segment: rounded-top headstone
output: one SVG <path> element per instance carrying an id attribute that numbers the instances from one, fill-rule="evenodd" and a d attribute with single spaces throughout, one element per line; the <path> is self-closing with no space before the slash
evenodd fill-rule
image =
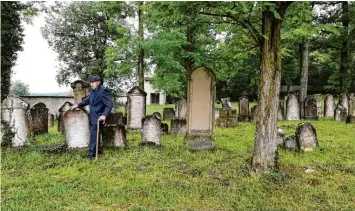
<path id="1" fill-rule="evenodd" d="M 313 126 L 311 123 L 300 123 L 296 129 L 296 137 L 298 149 L 302 151 L 311 151 L 317 147 L 319 146 L 319 145 L 315 128 Z"/>
<path id="2" fill-rule="evenodd" d="M 73 88 L 74 102 L 76 103 L 80 103 L 83 99 L 89 95 L 89 88 L 90 86 L 88 82 L 81 80 L 77 80 L 71 83 L 72 90 Z"/>
<path id="3" fill-rule="evenodd" d="M 75 110 L 70 110 L 66 111 L 63 115 L 63 121 L 65 133 L 66 141 L 68 148 L 78 148 L 87 147 L 90 139 L 89 123 L 90 123 L 89 119 L 89 115 L 85 110 L 81 109 L 73 109 Z"/>
<path id="4" fill-rule="evenodd" d="M 300 118 L 300 109 L 299 105 L 298 96 L 295 94 L 289 94 L 287 100 L 287 112 L 286 119 L 289 120 L 299 120 Z"/>
<path id="5" fill-rule="evenodd" d="M 148 115 L 142 119 L 142 144 L 149 144 L 160 145 L 161 143 L 161 121 L 156 116 Z"/>
<path id="6" fill-rule="evenodd" d="M 35 104 L 34 104 L 32 108 L 30 109 L 29 114 L 30 119 L 31 133 L 35 135 L 43 134 L 44 133 L 48 133 L 48 110 L 49 110 L 44 103 L 40 102 L 39 102 Z"/>
<path id="7" fill-rule="evenodd" d="M 155 116 L 161 120 L 162 118 L 161 114 L 158 112 L 154 112 L 153 111 L 152 116 Z"/>
<path id="8" fill-rule="evenodd" d="M 135 130 L 143 128 L 142 127 L 142 119 L 145 117 L 146 113 L 146 97 L 147 93 L 142 90 L 137 86 L 136 86 L 131 89 L 131 90 L 127 92 L 127 107 L 126 105 L 127 112 L 126 110 L 127 116 L 127 129 Z"/>
<path id="9" fill-rule="evenodd" d="M 324 116 L 327 117 L 334 117 L 334 113 L 336 106 L 334 102 L 334 100 L 333 95 L 329 94 L 327 95 L 326 96 L 326 97 L 324 101 Z"/>
<path id="10" fill-rule="evenodd" d="M 307 96 L 304 103 L 305 104 L 304 109 L 304 117 L 305 119 L 314 120 L 318 120 L 318 118 L 317 113 L 318 115 L 317 106 L 317 101 L 314 96 Z"/>
<path id="11" fill-rule="evenodd" d="M 348 115 L 349 103 L 349 99 L 348 94 L 344 93 L 342 93 L 339 98 L 339 102 L 338 104 L 342 105 L 346 110 L 346 111 Z"/>

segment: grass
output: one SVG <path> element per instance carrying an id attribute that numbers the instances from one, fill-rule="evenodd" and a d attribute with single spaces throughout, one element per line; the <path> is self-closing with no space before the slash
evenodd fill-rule
<path id="1" fill-rule="evenodd" d="M 312 152 L 302 153 L 279 149 L 279 171 L 264 175 L 258 175 L 248 171 L 247 167 L 253 151 L 255 128 L 255 123 L 240 123 L 236 128 L 216 128 L 215 133 L 217 151 L 192 153 L 185 149 L 183 143 L 183 136 L 163 135 L 161 148 L 139 146 L 140 140 L 140 133 L 127 133 L 129 145 L 127 149 L 106 149 L 103 156 L 97 161 L 84 160 L 80 156 L 86 153 L 86 149 L 65 151 L 53 153 L 39 150 L 46 145 L 64 143 L 64 137 L 56 131 L 56 125 L 49 130 L 49 134 L 36 136 L 36 141 L 23 148 L 3 148 L 1 155 L 2 161 L 1 206 L 2 210 L 299 210 L 355 210 L 355 126 L 322 117 L 320 121 L 310 121 L 315 126 L 321 147 Z M 280 121 L 279 126 L 284 129 L 287 135 L 292 135 L 300 121 Z M 163 106 L 148 106 L 147 113 L 162 111 Z M 303 171 L 308 167 L 316 168 L 314 172 L 308 174 Z"/>

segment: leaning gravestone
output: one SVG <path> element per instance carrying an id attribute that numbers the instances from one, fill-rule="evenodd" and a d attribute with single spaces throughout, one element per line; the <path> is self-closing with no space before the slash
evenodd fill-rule
<path id="1" fill-rule="evenodd" d="M 54 123 L 54 114 L 49 113 L 48 116 L 48 127 L 53 127 Z"/>
<path id="2" fill-rule="evenodd" d="M 347 117 L 347 112 L 346 108 L 339 104 L 338 103 L 337 107 L 334 112 L 334 119 L 337 121 L 346 121 Z"/>
<path id="3" fill-rule="evenodd" d="M 327 95 L 324 101 L 324 116 L 327 117 L 334 117 L 334 114 L 336 106 L 334 102 L 334 100 L 333 96 L 329 94 L 330 95 Z"/>
<path id="4" fill-rule="evenodd" d="M 305 103 L 304 108 L 304 119 L 309 120 L 318 120 L 318 119 L 317 112 L 318 114 L 317 107 L 317 103 L 316 99 L 312 96 L 307 96 L 304 103 Z"/>
<path id="5" fill-rule="evenodd" d="M 317 137 L 315 128 L 309 123 L 300 123 L 296 129 L 296 138 L 297 146 L 300 151 L 311 151 L 317 147 L 319 147 L 319 145 Z"/>
<path id="6" fill-rule="evenodd" d="M 354 124 L 355 124 L 355 97 L 352 97 L 349 102 L 349 109 L 348 122 Z"/>
<path id="7" fill-rule="evenodd" d="M 348 116 L 349 104 L 349 99 L 347 94 L 346 93 L 342 93 L 339 98 L 339 102 L 338 104 L 342 105 L 346 110 Z"/>
<path id="8" fill-rule="evenodd" d="M 219 109 L 219 117 L 216 121 L 216 125 L 220 127 L 233 127 L 237 125 L 237 123 L 236 110 L 234 109 L 228 108 L 230 109 L 226 108 L 228 109 L 221 108 L 223 109 Z"/>
<path id="9" fill-rule="evenodd" d="M 156 117 L 157 116 L 147 115 L 142 120 L 142 144 L 147 144 L 160 145 L 161 143 L 161 120 Z"/>
<path id="10" fill-rule="evenodd" d="M 30 105 L 17 96 L 10 95 L 2 102 L 1 109 L 1 133 L 2 137 L 1 142 L 6 141 L 2 139 L 5 138 L 5 134 L 9 134 L 11 138 L 11 145 L 14 147 L 25 146 L 28 140 L 28 135 L 30 131 L 30 125 L 27 114 L 28 109 Z"/>
<path id="11" fill-rule="evenodd" d="M 163 120 L 170 120 L 175 118 L 175 112 L 173 108 L 163 108 Z"/>
<path id="12" fill-rule="evenodd" d="M 172 119 L 171 122 L 171 134 L 186 134 L 186 119 Z"/>
<path id="13" fill-rule="evenodd" d="M 244 96 L 239 99 L 239 120 L 242 121 L 248 121 L 250 120 L 249 109 L 249 101 L 247 97 L 245 96 Z"/>
<path id="14" fill-rule="evenodd" d="M 124 122 L 123 113 L 121 112 L 111 112 L 108 117 L 106 121 L 107 126 L 108 125 L 112 125 L 116 124 L 125 125 Z"/>
<path id="15" fill-rule="evenodd" d="M 278 115 L 278 121 L 282 121 L 285 120 L 284 113 L 284 102 L 279 102 Z"/>
<path id="16" fill-rule="evenodd" d="M 251 113 L 250 111 L 251 121 L 256 121 L 257 120 L 256 116 L 257 117 L 258 108 L 257 105 L 255 105 L 251 107 Z"/>
<path id="17" fill-rule="evenodd" d="M 103 145 L 106 146 L 116 147 L 123 148 L 127 146 L 126 133 L 125 126 L 120 124 L 105 124 L 103 131 L 102 136 Z"/>
<path id="18" fill-rule="evenodd" d="M 85 97 L 89 96 L 89 87 L 90 87 L 88 82 L 80 80 L 77 80 L 73 82 L 72 81 L 71 86 L 73 90 L 74 99 L 74 103 L 77 104 L 81 102 Z"/>
<path id="19" fill-rule="evenodd" d="M 49 110 L 44 103 L 39 102 L 39 103 L 34 104 L 32 108 L 29 111 L 29 115 L 31 132 L 33 135 L 37 135 L 41 134 L 48 133 L 48 110 Z"/>
<path id="20" fill-rule="evenodd" d="M 142 129 L 142 120 L 146 115 L 146 96 L 147 94 L 137 86 L 134 86 L 127 94 L 127 104 L 126 108 L 127 120 L 127 129 L 132 130 L 138 130 Z"/>
<path id="21" fill-rule="evenodd" d="M 187 108 L 188 108 L 187 115 L 187 129 L 185 139 L 185 143 L 187 144 L 187 148 L 192 151 L 209 150 L 214 149 L 215 146 L 213 142 L 214 122 L 215 91 L 215 75 L 212 71 L 207 69 L 203 66 L 200 66 L 189 73 L 188 77 Z"/>
<path id="22" fill-rule="evenodd" d="M 183 99 L 175 103 L 175 117 L 179 119 L 186 119 L 186 111 L 187 103 L 185 99 Z"/>
<path id="23" fill-rule="evenodd" d="M 298 98 L 296 94 L 289 94 L 287 98 L 287 111 L 286 120 L 299 120 L 300 118 L 300 106 L 298 100 Z"/>
<path id="24" fill-rule="evenodd" d="M 67 101 L 68 102 L 66 102 L 59 108 L 58 113 L 59 111 L 58 124 L 58 129 L 57 127 L 58 132 L 62 132 L 63 135 L 65 131 L 64 132 L 63 116 L 64 112 L 68 111 L 73 104 L 72 103 Z"/>
<path id="25" fill-rule="evenodd" d="M 65 133 L 66 141 L 68 148 L 78 148 L 87 147 L 90 139 L 90 134 L 89 125 L 90 121 L 89 118 L 89 114 L 83 109 L 73 109 L 75 110 L 70 110 L 66 111 L 63 115 L 63 122 Z"/>
<path id="26" fill-rule="evenodd" d="M 317 116 L 319 117 L 323 117 L 322 106 L 322 95 L 320 94 L 314 94 L 314 97 L 316 101 L 317 109 Z"/>

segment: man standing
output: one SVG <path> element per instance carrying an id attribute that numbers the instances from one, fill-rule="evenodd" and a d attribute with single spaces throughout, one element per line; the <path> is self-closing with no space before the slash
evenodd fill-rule
<path id="1" fill-rule="evenodd" d="M 89 153 L 82 158 L 93 159 L 96 154 L 96 145 L 97 125 L 99 120 L 99 132 L 100 130 L 99 140 L 102 133 L 103 128 L 106 118 L 109 114 L 113 106 L 112 101 L 109 96 L 107 89 L 101 85 L 101 78 L 96 75 L 89 76 L 90 86 L 91 87 L 89 96 L 77 105 L 73 105 L 70 109 L 80 108 L 85 106 L 90 105 L 90 134 Z M 98 154 L 102 154 L 102 149 L 100 149 Z"/>

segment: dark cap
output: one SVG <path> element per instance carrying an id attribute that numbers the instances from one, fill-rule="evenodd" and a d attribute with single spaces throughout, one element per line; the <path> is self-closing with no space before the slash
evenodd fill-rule
<path id="1" fill-rule="evenodd" d="M 90 75 L 89 77 L 89 81 L 92 82 L 97 81 L 101 81 L 101 78 L 97 75 Z"/>

